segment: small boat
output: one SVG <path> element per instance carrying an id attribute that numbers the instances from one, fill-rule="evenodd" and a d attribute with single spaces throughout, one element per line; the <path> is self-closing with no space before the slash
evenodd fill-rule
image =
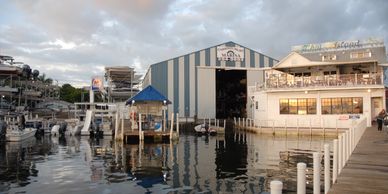
<path id="1" fill-rule="evenodd" d="M 196 126 L 195 125 L 194 129 L 197 134 L 204 135 L 208 134 L 213 135 L 215 135 L 217 132 L 216 128 L 212 127 L 208 127 L 210 126 L 207 124 L 200 124 Z"/>
<path id="2" fill-rule="evenodd" d="M 59 135 L 59 132 L 60 126 L 61 125 L 58 124 L 54 125 L 51 129 L 51 134 L 55 136 Z"/>
<path id="3" fill-rule="evenodd" d="M 8 141 L 14 142 L 17 141 L 22 141 L 24 140 L 35 136 L 37 129 L 35 128 L 30 127 L 26 128 L 21 128 L 17 125 L 13 124 L 7 126 L 6 139 Z"/>
<path id="4" fill-rule="evenodd" d="M 82 122 L 77 119 L 67 119 L 64 121 L 68 124 L 67 125 L 66 131 L 68 135 L 79 135 L 81 134 L 81 130 L 83 126 L 83 122 Z"/>

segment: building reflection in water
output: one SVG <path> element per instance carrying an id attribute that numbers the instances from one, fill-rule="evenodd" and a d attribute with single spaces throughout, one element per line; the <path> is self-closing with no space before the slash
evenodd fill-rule
<path id="1" fill-rule="evenodd" d="M 220 136 L 197 136 L 190 134 L 182 134 L 179 142 L 167 144 L 148 144 L 124 145 L 109 138 L 99 139 L 91 139 L 87 137 L 68 137 L 64 138 L 52 137 L 44 138 L 21 144 L 5 143 L 0 150 L 0 191 L 21 192 L 27 190 L 33 193 L 40 193 L 44 191 L 50 191 L 83 193 L 95 190 L 101 192 L 114 193 L 130 190 L 136 193 L 152 192 L 157 193 L 198 193 L 202 192 L 233 193 L 257 193 L 268 191 L 270 180 L 279 179 L 283 181 L 285 192 L 295 192 L 296 178 L 296 162 L 305 161 L 310 169 L 312 161 L 311 155 L 312 151 L 322 150 L 324 142 L 330 140 L 263 136 L 237 131 Z M 33 183 L 38 185 L 45 181 L 44 187 L 36 186 L 29 186 Z"/>

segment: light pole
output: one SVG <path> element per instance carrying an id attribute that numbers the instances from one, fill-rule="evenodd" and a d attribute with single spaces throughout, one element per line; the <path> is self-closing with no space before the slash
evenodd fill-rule
<path id="1" fill-rule="evenodd" d="M 1 106 L 0 104 L 1 108 L 0 106 L 1 110 L 3 107 L 3 98 L 6 96 L 2 95 L 1 98 L 1 103 L 0 101 Z"/>

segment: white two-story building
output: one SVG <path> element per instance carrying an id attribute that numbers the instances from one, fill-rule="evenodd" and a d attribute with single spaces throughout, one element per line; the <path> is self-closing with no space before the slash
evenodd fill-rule
<path id="1" fill-rule="evenodd" d="M 294 46 L 290 54 L 265 72 L 265 83 L 256 85 L 249 88 L 254 108 L 254 120 L 272 120 L 279 125 L 285 125 L 292 126 L 307 122 L 314 127 L 337 127 L 339 121 L 355 119 L 366 116 L 369 127 L 378 113 L 385 107 L 385 89 L 383 81 L 383 67 L 386 63 L 386 51 L 383 40 L 377 39 L 370 39 L 361 41 L 342 41 Z"/>

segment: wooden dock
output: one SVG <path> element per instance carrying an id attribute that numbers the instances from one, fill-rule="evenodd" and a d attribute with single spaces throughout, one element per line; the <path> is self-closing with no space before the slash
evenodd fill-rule
<path id="1" fill-rule="evenodd" d="M 346 165 L 342 170 L 337 179 L 337 183 L 332 186 L 329 192 L 331 194 L 342 194 L 346 193 L 359 194 L 384 194 L 388 193 L 388 133 L 377 131 L 376 127 L 371 127 L 366 129 L 366 130 L 348 161 Z"/>
<path id="2" fill-rule="evenodd" d="M 165 142 L 170 141 L 170 131 L 151 131 L 145 130 L 144 133 L 144 140 L 150 142 Z M 124 138 L 125 142 L 129 143 L 130 142 L 135 142 L 139 141 L 139 131 L 137 130 L 133 130 L 135 131 L 126 131 L 124 135 Z M 172 136 L 176 135 L 174 131 Z"/>

